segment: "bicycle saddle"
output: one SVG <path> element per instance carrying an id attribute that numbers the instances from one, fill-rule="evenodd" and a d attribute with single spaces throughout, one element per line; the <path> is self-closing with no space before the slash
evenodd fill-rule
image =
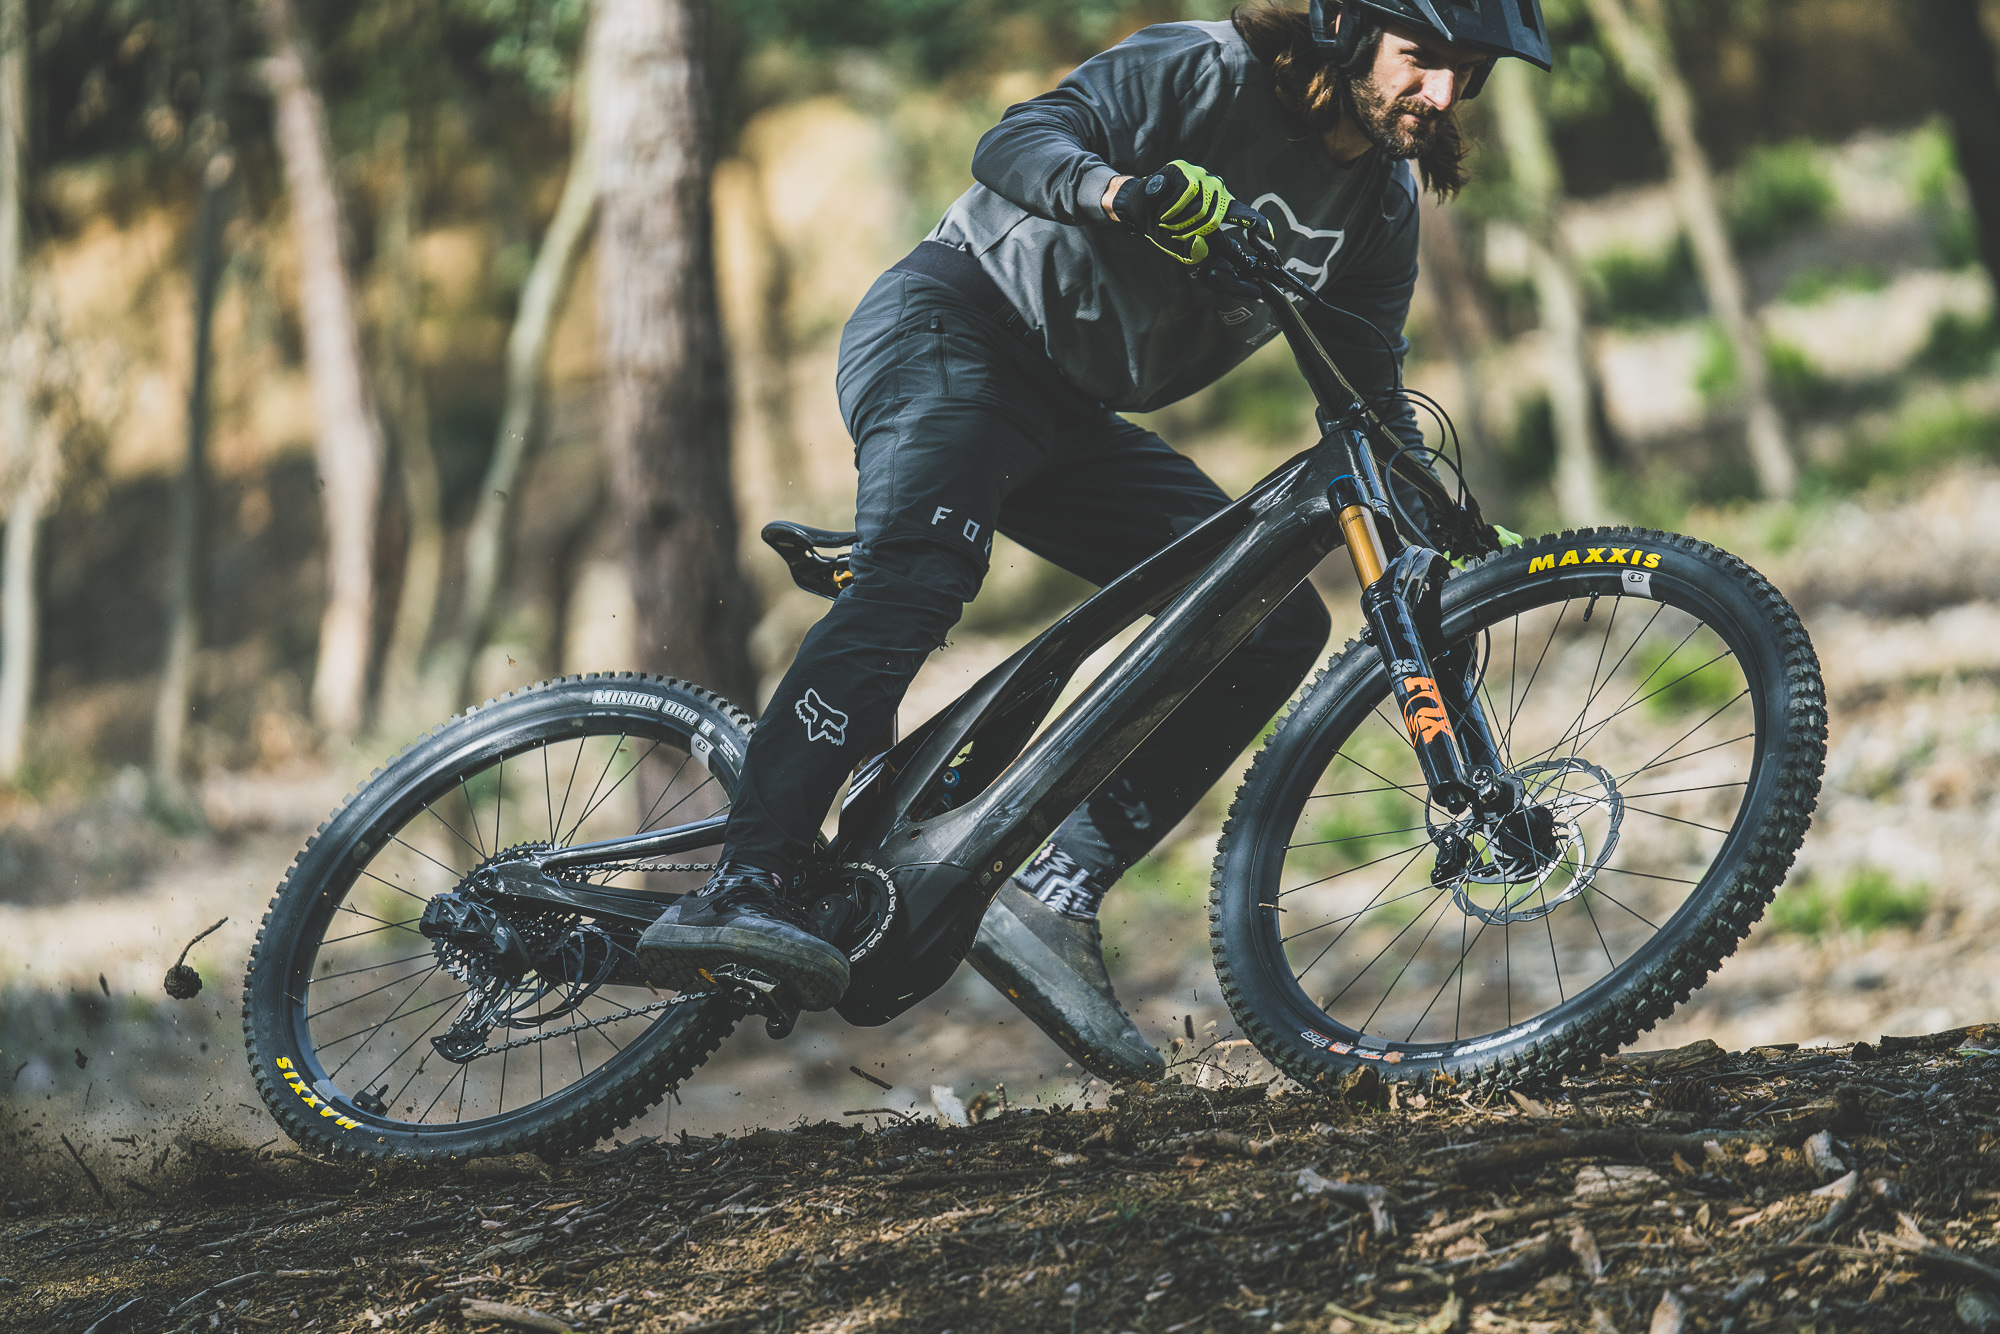
<path id="1" fill-rule="evenodd" d="M 825 530 L 787 521 L 772 521 L 761 529 L 761 538 L 784 559 L 796 584 L 805 591 L 832 600 L 841 592 L 853 579 L 848 554 L 844 551 L 832 556 L 821 555 L 818 550 L 851 547 L 858 537 L 857 533 Z"/>

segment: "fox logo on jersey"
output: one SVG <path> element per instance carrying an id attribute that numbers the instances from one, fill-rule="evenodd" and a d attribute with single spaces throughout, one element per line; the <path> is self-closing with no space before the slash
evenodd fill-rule
<path id="1" fill-rule="evenodd" d="M 794 705 L 794 711 L 806 727 L 808 741 L 826 740 L 838 746 L 843 744 L 849 715 L 829 705 L 813 688 L 808 688 L 804 697 Z"/>

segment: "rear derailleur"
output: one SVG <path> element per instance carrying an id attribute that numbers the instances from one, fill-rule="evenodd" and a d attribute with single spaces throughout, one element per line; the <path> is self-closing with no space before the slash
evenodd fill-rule
<path id="1" fill-rule="evenodd" d="M 619 950 L 608 934 L 572 913 L 538 912 L 509 916 L 468 894 L 455 891 L 436 896 L 427 903 L 417 929 L 429 940 L 442 967 L 467 985 L 465 1006 L 444 1034 L 432 1038 L 432 1046 L 446 1059 L 463 1065 L 486 1052 L 488 1035 L 494 1028 L 535 1029 L 574 1011 L 601 987 L 614 970 Z"/>

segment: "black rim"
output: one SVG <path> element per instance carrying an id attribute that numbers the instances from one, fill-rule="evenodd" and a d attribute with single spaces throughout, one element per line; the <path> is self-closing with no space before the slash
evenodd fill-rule
<path id="1" fill-rule="evenodd" d="M 309 1092 L 349 1121 L 380 1133 L 417 1135 L 489 1130 L 644 1066 L 684 1023 L 717 1002 L 616 983 L 553 992 L 517 1012 L 517 1025 L 491 1028 L 480 1054 L 462 1062 L 446 1059 L 431 1043 L 466 1009 L 468 988 L 416 927 L 427 902 L 499 852 L 526 843 L 568 844 L 655 829 L 727 811 L 735 779 L 717 750 L 697 758 L 688 733 L 658 720 L 596 716 L 528 721 L 474 751 L 435 758 L 382 810 L 335 844 L 336 867 L 322 878 L 284 969 L 287 1024 L 299 1067 L 294 1093 Z M 592 884 L 680 892 L 700 882 L 687 873 L 605 866 L 580 872 Z M 629 930 L 602 930 L 586 915 L 545 920 L 546 931 L 592 936 L 592 945 L 628 965 L 635 939 Z"/>
<path id="2" fill-rule="evenodd" d="M 1480 697 L 1509 768 L 1524 768 L 1579 834 L 1566 861 L 1541 860 L 1532 876 L 1432 879 L 1436 860 L 1427 825 L 1447 818 L 1425 806 L 1423 781 L 1378 667 L 1344 694 L 1340 712 L 1314 730 L 1343 738 L 1331 760 L 1310 746 L 1281 786 L 1279 808 L 1293 819 L 1283 841 L 1260 859 L 1260 954 L 1305 1023 L 1304 1041 L 1342 1053 L 1426 1063 L 1548 1034 L 1588 1013 L 1700 910 L 1740 856 L 1765 757 L 1764 668 L 1728 610 L 1701 592 L 1661 576 L 1659 602 L 1541 580 L 1502 591 L 1447 617 L 1451 632 L 1477 634 L 1485 670 Z"/>

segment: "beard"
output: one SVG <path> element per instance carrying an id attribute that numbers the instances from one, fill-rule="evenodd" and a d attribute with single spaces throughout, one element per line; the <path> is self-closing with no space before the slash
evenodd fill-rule
<path id="1" fill-rule="evenodd" d="M 1343 92 L 1347 112 L 1369 141 L 1389 158 L 1401 160 L 1415 159 L 1435 146 L 1449 113 L 1439 111 L 1417 98 L 1388 99 L 1371 78 L 1348 80 Z"/>

